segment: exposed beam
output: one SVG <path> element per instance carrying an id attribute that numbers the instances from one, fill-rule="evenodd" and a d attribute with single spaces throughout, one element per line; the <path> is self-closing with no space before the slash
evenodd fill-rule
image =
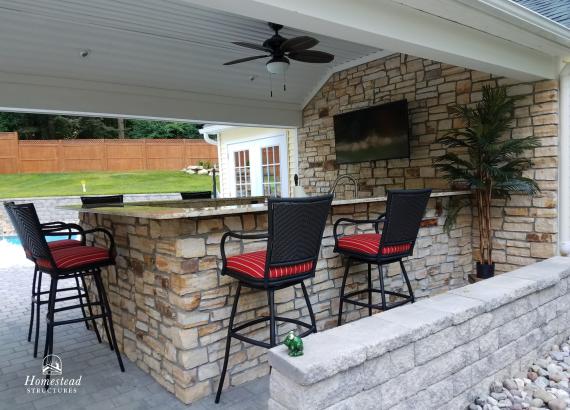
<path id="1" fill-rule="evenodd" d="M 275 21 L 292 27 L 375 47 L 409 54 L 495 74 L 523 80 L 533 80 L 543 78 L 557 78 L 557 71 L 558 58 L 512 41 L 489 34 L 482 27 L 478 29 L 475 15 L 471 27 L 441 17 L 394 1 L 386 0 L 290 0 L 286 2 L 279 0 L 183 0 L 189 3 L 259 19 Z M 466 13 L 474 13 L 473 9 L 465 6 Z M 453 0 L 439 2 L 443 5 Z"/>
<path id="2" fill-rule="evenodd" d="M 0 111 L 55 113 L 133 118 L 145 118 L 233 124 L 252 126 L 296 127 L 300 125 L 300 107 L 296 104 L 261 101 L 256 100 L 152 88 L 125 86 L 114 84 L 7 73 L 0 72 Z"/>

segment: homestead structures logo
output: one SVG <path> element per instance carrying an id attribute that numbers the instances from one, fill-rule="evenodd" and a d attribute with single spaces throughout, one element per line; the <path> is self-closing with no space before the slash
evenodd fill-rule
<path id="1" fill-rule="evenodd" d="M 62 375 L 63 366 L 62 361 L 60 357 L 56 355 L 48 355 L 43 359 L 42 373 L 43 375 L 58 376 Z"/>
<path id="2" fill-rule="evenodd" d="M 27 393 L 32 394 L 69 394 L 76 393 L 81 384 L 82 377 L 81 375 L 76 379 L 63 377 L 63 363 L 60 357 L 56 355 L 47 355 L 42 362 L 42 375 L 45 377 L 38 377 L 34 375 L 27 375 L 25 383 Z"/>

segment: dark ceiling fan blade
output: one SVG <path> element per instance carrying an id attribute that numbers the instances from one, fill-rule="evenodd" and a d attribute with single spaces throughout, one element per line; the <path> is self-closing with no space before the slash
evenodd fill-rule
<path id="1" fill-rule="evenodd" d="M 334 55 L 325 52 L 313 50 L 304 50 L 300 51 L 295 51 L 291 52 L 286 56 L 294 60 L 310 63 L 327 63 L 333 61 Z"/>
<path id="2" fill-rule="evenodd" d="M 230 61 L 223 64 L 224 65 L 231 65 L 245 62 L 258 59 L 269 57 L 269 55 L 260 55 L 256 56 L 248 57 Z"/>
<path id="3" fill-rule="evenodd" d="M 271 49 L 268 48 L 261 45 L 245 42 L 234 42 L 231 44 L 234 44 L 239 46 L 266 52 L 271 52 Z"/>
<path id="4" fill-rule="evenodd" d="M 312 37 L 306 36 L 295 37 L 287 40 L 281 45 L 281 50 L 285 52 L 305 50 L 309 49 L 317 45 L 319 42 L 318 40 Z"/>

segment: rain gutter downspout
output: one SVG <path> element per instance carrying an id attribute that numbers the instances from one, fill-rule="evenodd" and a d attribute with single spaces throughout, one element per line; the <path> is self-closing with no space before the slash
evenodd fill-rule
<path id="1" fill-rule="evenodd" d="M 570 61 L 565 61 L 567 65 L 560 71 L 560 80 L 559 85 L 560 89 L 559 114 L 559 127 L 560 125 L 559 133 L 560 137 L 559 144 L 559 195 L 558 206 L 559 224 L 558 247 L 560 251 L 560 246 L 566 242 L 570 242 Z"/>

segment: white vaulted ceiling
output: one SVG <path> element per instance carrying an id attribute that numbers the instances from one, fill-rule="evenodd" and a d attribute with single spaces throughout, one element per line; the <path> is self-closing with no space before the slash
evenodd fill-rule
<path id="1" fill-rule="evenodd" d="M 293 61 L 287 75 L 287 91 L 283 92 L 281 79 L 275 78 L 273 82 L 274 98 L 269 97 L 269 79 L 264 59 L 231 66 L 223 66 L 223 62 L 262 53 L 233 45 L 231 41 L 246 41 L 260 44 L 272 34 L 266 22 L 191 5 L 178 0 L 41 0 L 0 0 L 0 72 L 65 79 L 85 80 L 127 86 L 139 86 L 157 89 L 183 91 L 264 101 L 291 103 L 300 108 L 304 100 L 331 68 L 377 53 L 379 49 L 319 35 L 313 35 L 321 42 L 315 49 L 333 53 L 336 57 L 332 64 L 310 64 Z M 285 27 L 280 33 L 287 38 L 309 33 Z M 88 58 L 80 58 L 81 49 L 92 50 Z"/>

